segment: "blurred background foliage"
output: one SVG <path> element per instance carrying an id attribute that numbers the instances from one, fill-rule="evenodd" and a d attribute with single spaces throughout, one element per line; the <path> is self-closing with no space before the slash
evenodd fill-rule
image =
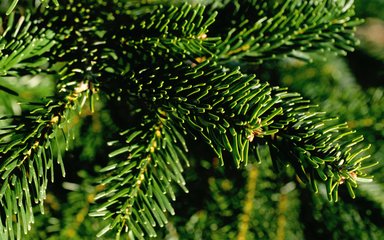
<path id="1" fill-rule="evenodd" d="M 358 16 L 365 19 L 365 23 L 357 28 L 357 34 L 360 44 L 354 52 L 345 57 L 323 56 L 306 63 L 291 59 L 273 62 L 247 69 L 256 73 L 260 79 L 282 86 L 286 86 L 316 103 L 323 109 L 365 136 L 366 141 L 371 144 L 372 161 L 381 161 L 371 171 L 375 178 L 374 183 L 361 184 L 355 200 L 351 200 L 347 193 L 341 192 L 340 202 L 330 204 L 323 188 L 316 196 L 296 178 L 291 168 L 277 173 L 268 157 L 267 149 L 261 149 L 265 159 L 261 164 L 253 163 L 246 168 L 240 171 L 229 164 L 224 167 L 219 167 L 218 161 L 210 150 L 198 144 L 192 149 L 195 158 L 190 161 L 192 165 L 184 174 L 190 191 L 187 195 L 180 191 L 174 206 L 177 213 L 160 233 L 158 239 L 312 239 L 384 239 L 384 172 L 382 160 L 384 156 L 384 0 L 356 0 L 356 12 Z M 101 105 L 103 101 L 96 101 L 96 108 L 100 110 L 91 115 L 90 109 L 84 109 L 81 116 L 72 120 L 74 140 L 72 146 L 66 154 L 66 178 L 61 180 L 59 176 L 48 188 L 45 215 L 36 214 L 35 224 L 29 237 L 31 239 L 92 239 L 103 226 L 103 221 L 86 216 L 100 187 L 92 185 L 95 181 L 97 165 L 104 164 L 107 154 L 104 144 L 114 130 L 108 106 Z M 13 90 L 19 94 L 0 90 L 0 116 L 12 114 L 20 114 L 22 110 L 19 103 L 34 102 L 51 95 L 55 87 L 55 80 L 47 76 L 38 75 L 33 77 L 28 76 L 18 79 L 11 77 L 1 78 L 0 87 Z M 6 9 L 7 1 L 2 1 L 0 9 Z M 104 235 L 103 239 L 113 238 L 113 235 Z M 34 4 L 33 0 L 27 4 Z"/>

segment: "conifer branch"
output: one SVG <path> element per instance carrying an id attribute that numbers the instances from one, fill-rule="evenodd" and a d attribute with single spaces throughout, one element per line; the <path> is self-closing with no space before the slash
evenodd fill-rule
<path id="1" fill-rule="evenodd" d="M 124 142 L 113 141 L 109 144 L 117 148 L 109 154 L 109 157 L 124 156 L 124 160 L 118 160 L 99 171 L 107 174 L 100 184 L 105 185 L 105 190 L 97 195 L 95 199 L 98 203 L 97 208 L 89 215 L 106 219 L 112 218 L 111 223 L 99 232 L 98 237 L 102 236 L 108 231 L 112 229 L 117 230 L 118 237 L 123 230 L 132 232 L 138 239 L 143 239 L 146 235 L 152 237 L 156 236 L 155 226 L 165 226 L 168 222 L 165 212 L 169 212 L 173 215 L 174 211 L 168 198 L 175 200 L 175 194 L 170 182 L 176 182 L 186 191 L 184 179 L 181 174 L 183 170 L 180 160 L 186 160 L 184 155 L 175 143 L 175 137 L 171 137 L 170 132 L 163 125 L 167 124 L 164 118 L 160 123 L 152 126 L 148 123 L 140 130 L 127 130 L 121 134 L 126 137 Z"/>
<path id="2" fill-rule="evenodd" d="M 204 139 L 215 151 L 224 164 L 222 154 L 224 150 L 231 153 L 238 166 L 247 162 L 248 154 L 257 150 L 257 145 L 266 141 L 275 154 L 273 159 L 278 162 L 288 160 L 303 181 L 311 180 L 317 193 L 316 181 L 327 182 L 329 198 L 337 200 L 337 189 L 340 184 L 346 183 L 349 190 L 351 186 L 357 187 L 356 178 L 367 176 L 358 169 L 363 167 L 362 162 L 370 156 L 365 153 L 369 146 L 365 148 L 355 147 L 364 139 L 360 136 L 354 136 L 353 131 L 349 130 L 346 124 L 340 124 L 328 118 L 321 112 L 314 111 L 317 106 L 312 106 L 297 93 L 290 93 L 282 89 L 261 83 L 252 76 L 243 75 L 239 70 L 231 71 L 208 61 L 193 67 L 185 66 L 181 64 L 172 67 L 145 69 L 127 76 L 131 80 L 123 82 L 129 84 L 123 89 L 129 89 L 127 93 L 155 107 L 160 108 L 166 113 L 169 123 L 178 128 L 185 134 L 192 134 L 197 139 Z M 254 139 L 257 144 L 251 144 Z M 189 76 L 195 76 L 191 80 Z M 155 79 L 161 79 L 158 83 Z M 282 156 L 290 156 L 288 159 Z"/>
<path id="3" fill-rule="evenodd" d="M 100 170 L 100 185 L 103 190 L 97 194 L 91 216 L 101 217 L 109 223 L 96 235 L 100 237 L 110 230 L 115 230 L 117 238 L 124 231 L 140 239 L 157 236 L 154 226 L 167 224 L 167 213 L 175 214 L 171 202 L 176 196 L 172 185 L 174 181 L 187 192 L 182 174 L 184 165 L 189 165 L 186 156 L 189 136 L 210 146 L 224 166 L 226 162 L 224 151 L 230 153 L 238 168 L 246 165 L 251 154 L 260 161 L 259 146 L 269 146 L 273 163 L 277 170 L 283 165 L 290 164 L 303 182 L 309 182 L 316 193 L 319 183 L 325 183 L 329 200 L 338 201 L 338 187 L 344 184 L 352 197 L 359 181 L 370 181 L 365 172 L 368 147 L 362 145 L 363 137 L 355 135 L 353 130 L 331 118 L 298 94 L 257 79 L 255 75 L 244 74 L 237 61 L 248 63 L 260 63 L 265 60 L 292 57 L 306 59 L 308 53 L 331 51 L 342 53 L 353 50 L 354 43 L 353 28 L 360 21 L 353 18 L 352 1 L 315 0 L 311 1 L 294 0 L 282 1 L 243 0 L 227 1 L 220 7 L 197 5 L 162 6 L 125 1 L 62 1 L 47 9 L 41 7 L 18 17 L 14 10 L 19 1 L 13 0 L 8 9 L 7 28 L 0 33 L 0 76 L 10 75 L 16 77 L 45 71 L 58 78 L 56 94 L 47 102 L 38 104 L 36 108 L 21 115 L 0 118 L 10 124 L 0 130 L 0 175 L 3 181 L 0 188 L 0 237 L 14 239 L 26 234 L 34 220 L 32 206 L 39 204 L 43 213 L 43 202 L 49 178 L 53 181 L 53 167 L 55 158 L 65 174 L 59 138 L 68 135 L 65 126 L 69 113 L 80 111 L 86 100 L 98 92 L 108 101 L 116 100 L 129 110 L 124 117 L 129 123 L 129 128 L 108 144 L 114 149 L 110 152 L 108 165 Z M 1 85 L 0 90 L 16 95 L 13 90 Z M 246 220 L 241 228 L 246 229 Z M 238 237 L 242 239 L 243 229 Z M 52 145 L 56 139 L 57 147 Z"/>
<path id="4" fill-rule="evenodd" d="M 13 12 L 5 18 L 2 18 L 2 22 L 7 24 L 3 32 L 0 32 L 0 76 L 5 76 L 9 75 L 18 76 L 25 74 L 35 74 L 43 70 L 43 66 L 47 64 L 48 58 L 40 56 L 42 55 L 50 50 L 56 42 L 53 39 L 54 33 L 44 28 L 38 28 L 35 24 L 31 23 L 31 13 L 27 10 L 24 16 Z"/>
<path id="5" fill-rule="evenodd" d="M 218 54 L 223 61 L 238 60 L 260 63 L 265 60 L 276 59 L 280 59 L 286 57 L 292 57 L 310 61 L 310 56 L 305 53 L 331 51 L 335 53 L 346 55 L 346 51 L 352 51 L 356 42 L 353 31 L 355 26 L 362 20 L 352 19 L 354 12 L 353 7 L 350 3 L 354 1 L 343 2 L 327 0 L 319 1 L 312 1 L 290 0 L 283 3 L 276 1 L 266 1 L 260 0 L 248 1 L 237 0 L 239 1 L 228 1 L 219 11 L 220 15 L 218 16 L 220 27 L 227 26 L 228 34 L 218 46 L 216 54 Z M 216 24 L 211 27 L 217 29 Z"/>
<path id="6" fill-rule="evenodd" d="M 46 196 L 46 189 L 50 178 L 53 183 L 54 179 L 54 159 L 61 168 L 63 176 L 65 176 L 61 150 L 59 143 L 60 131 L 65 127 L 61 124 L 67 120 L 68 113 L 74 110 L 80 111 L 81 108 L 85 101 L 80 101 L 80 99 L 85 98 L 85 92 L 89 89 L 83 85 L 80 85 L 67 95 L 62 95 L 61 100 L 52 100 L 45 103 L 41 103 L 39 107 L 30 112 L 29 115 L 4 117 L 0 120 L 8 120 L 13 124 L 1 129 L 0 140 L 0 173 L 2 181 L 0 193 L 0 202 L 2 206 L 0 226 L 0 236 L 4 239 L 20 239 L 22 232 L 26 234 L 34 220 L 32 207 L 38 203 L 40 206 L 40 211 L 44 213 L 43 203 Z"/>

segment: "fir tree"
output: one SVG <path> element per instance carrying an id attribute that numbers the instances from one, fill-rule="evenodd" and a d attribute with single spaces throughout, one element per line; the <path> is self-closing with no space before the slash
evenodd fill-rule
<path id="1" fill-rule="evenodd" d="M 382 140 L 383 89 L 362 90 L 349 74 L 337 75 L 337 71 L 349 72 L 344 59 L 334 56 L 344 56 L 356 46 L 355 27 L 363 21 L 355 17 L 354 2 L 350 0 L 286 0 L 189 1 L 97 0 L 12 1 L 2 1 L 3 12 L 0 24 L 0 112 L 1 116 L 0 127 L 0 239 L 90 239 L 99 238 L 146 239 L 150 237 L 172 239 L 298 239 L 302 238 L 337 239 L 378 239 L 382 233 L 383 203 L 379 183 L 363 184 L 372 180 L 369 172 L 383 154 L 375 141 Z M 369 119 L 359 119 L 368 112 Z M 364 131 L 363 124 L 372 127 Z M 369 135 L 365 141 L 361 133 Z M 348 103 L 348 112 L 342 105 Z M 337 91 L 328 93 L 333 86 Z"/>

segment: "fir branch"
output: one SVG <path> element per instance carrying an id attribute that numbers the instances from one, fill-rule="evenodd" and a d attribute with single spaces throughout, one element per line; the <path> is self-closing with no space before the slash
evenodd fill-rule
<path id="1" fill-rule="evenodd" d="M 282 1 L 267 1 L 259 0 L 249 1 L 245 0 L 243 1 L 228 1 L 226 5 L 220 10 L 217 22 L 221 28 L 226 26 L 228 33 L 221 43 L 217 45 L 217 50 L 216 54 L 224 61 L 239 60 L 260 63 L 265 60 L 276 59 L 280 59 L 286 57 L 292 57 L 306 60 L 310 60 L 309 55 L 303 53 L 322 52 L 326 51 L 345 55 L 347 51 L 351 51 L 356 43 L 353 32 L 355 26 L 362 22 L 357 19 L 351 19 L 354 14 L 353 8 L 350 0 L 346 3 L 328 0 L 310 1 L 293 0 L 281 2 Z M 212 25 L 212 29 L 218 29 L 216 25 Z"/>
<path id="2" fill-rule="evenodd" d="M 163 125 L 165 120 L 163 118 L 162 122 L 151 127 L 149 123 L 141 129 L 143 130 L 135 129 L 127 130 L 121 134 L 126 137 L 124 142 L 114 141 L 109 143 L 117 148 L 108 155 L 112 158 L 124 156 L 124 160 L 118 160 L 99 171 L 106 174 L 101 184 L 105 186 L 105 190 L 96 195 L 95 199 L 98 203 L 97 208 L 89 216 L 105 217 L 104 219 L 112 218 L 111 223 L 99 232 L 98 237 L 102 236 L 111 229 L 116 229 L 118 238 L 122 231 L 131 232 L 141 240 L 146 235 L 152 237 L 156 237 L 155 225 L 163 226 L 168 222 L 165 212 L 169 212 L 173 215 L 174 211 L 168 198 L 175 200 L 174 190 L 172 190 L 171 182 L 177 182 L 186 192 L 185 182 L 181 174 L 183 170 L 180 160 L 186 160 L 184 154 L 172 140 L 171 134 Z"/>
<path id="3" fill-rule="evenodd" d="M 51 8 L 40 13 L 35 16 L 40 28 L 48 28 L 55 33 L 56 44 L 50 56 L 53 62 L 65 62 L 63 66 L 56 70 L 62 76 L 60 84 L 67 85 L 75 84 L 71 79 L 79 79 L 86 75 L 86 80 L 92 80 L 92 84 L 97 87 L 101 78 L 107 80 L 116 77 L 142 64 L 143 60 L 155 62 L 153 54 L 177 61 L 184 59 L 195 63 L 197 57 L 212 55 L 212 50 L 218 38 L 206 38 L 207 30 L 215 18 L 215 14 L 205 19 L 203 14 L 206 8 L 201 5 L 195 7 L 185 4 L 179 7 L 167 7 L 159 6 L 150 14 L 143 14 L 133 17 L 120 9 L 126 5 L 102 1 L 98 4 L 88 5 L 81 3 L 73 5 L 73 0 L 56 8 Z M 110 62 L 116 63 L 112 68 Z M 61 49 L 67 49 L 64 53 Z"/>
<path id="4" fill-rule="evenodd" d="M 204 16 L 205 8 L 203 5 L 192 6 L 187 3 L 179 7 L 173 6 L 160 6 L 151 13 L 140 16 L 135 19 L 128 15 L 124 14 L 116 14 L 113 19 L 106 23 L 109 34 L 111 34 L 111 41 L 108 42 L 108 46 L 114 46 L 118 55 L 117 59 L 127 59 L 130 64 L 142 64 L 142 61 L 136 61 L 139 59 L 143 59 L 143 55 L 155 63 L 158 60 L 153 58 L 154 53 L 157 56 L 161 55 L 166 58 L 174 58 L 176 62 L 185 59 L 195 62 L 197 57 L 206 56 L 212 57 L 217 38 L 207 38 L 208 27 L 213 23 L 216 13 L 208 17 Z M 125 24 L 116 26 L 116 22 L 121 22 Z"/>
<path id="5" fill-rule="evenodd" d="M 281 129 L 274 137 L 278 137 L 270 146 L 274 149 L 275 157 L 279 159 L 287 159 L 290 164 L 294 167 L 300 178 L 304 181 L 310 180 L 314 191 L 317 192 L 317 187 L 314 179 L 322 179 L 321 181 L 327 182 L 327 191 L 330 201 L 338 199 L 337 192 L 339 185 L 346 183 L 348 190 L 354 199 L 354 194 L 351 186 L 357 187 L 357 181 L 361 176 L 361 181 L 371 181 L 369 176 L 366 180 L 367 175 L 361 171 L 365 168 L 362 163 L 366 159 L 371 156 L 366 153 L 370 146 L 362 147 L 358 145 L 363 140 L 363 136 L 356 136 L 354 131 L 349 129 L 346 123 L 340 124 L 334 119 L 327 118 L 322 112 L 313 112 L 314 107 L 308 105 L 308 101 L 303 101 L 301 97 L 297 96 L 287 95 L 287 97 L 282 97 L 282 107 L 286 112 L 282 118 L 277 117 L 274 124 L 270 124 L 272 128 L 277 128 Z M 281 126 L 286 126 L 282 129 Z"/>
<path id="6" fill-rule="evenodd" d="M 39 28 L 31 22 L 31 13 L 27 9 L 25 15 L 20 15 L 13 12 L 6 18 L 1 18 L 1 23 L 6 19 L 7 26 L 0 35 L 0 76 L 9 75 L 33 74 L 42 71 L 44 66 L 47 64 L 48 60 L 47 58 L 40 56 L 49 51 L 56 42 L 53 39 L 54 33 L 44 28 Z"/>
<path id="7" fill-rule="evenodd" d="M 1 158 L 0 171 L 1 177 L 3 181 L 1 185 L 0 196 L 0 202 L 2 206 L 0 226 L 0 236 L 4 239 L 20 239 L 22 234 L 26 234 L 34 220 L 32 208 L 35 204 L 39 204 L 41 212 L 44 212 L 43 202 L 46 196 L 45 192 L 47 187 L 49 178 L 54 181 L 53 171 L 54 163 L 54 158 L 61 167 L 62 174 L 65 175 L 61 150 L 58 140 L 59 135 L 63 128 L 61 124 L 67 117 L 68 113 L 74 109 L 79 110 L 84 102 L 79 100 L 85 97 L 84 92 L 88 90 L 81 85 L 73 90 L 69 95 L 62 95 L 61 99 L 56 101 L 52 100 L 35 109 L 28 114 L 21 116 L 4 117 L 0 120 L 12 120 L 12 125 L 1 129 L 0 142 L 0 160 Z"/>
<path id="8" fill-rule="evenodd" d="M 292 165 L 300 179 L 309 182 L 317 192 L 317 182 L 325 183 L 329 200 L 337 201 L 339 186 L 345 184 L 352 197 L 358 181 L 371 181 L 364 173 L 367 147 L 361 147 L 362 137 L 356 136 L 346 125 L 336 122 L 300 96 L 256 79 L 254 75 L 243 74 L 239 68 L 231 69 L 222 65 L 235 61 L 259 63 L 264 60 L 291 57 L 301 58 L 303 53 L 330 51 L 343 52 L 355 44 L 352 31 L 358 21 L 350 20 L 353 14 L 352 1 L 315 0 L 311 1 L 292 0 L 286 1 L 228 1 L 219 11 L 219 16 L 199 5 L 194 8 L 187 4 L 177 7 L 155 7 L 151 4 L 136 8 L 134 3 L 115 1 L 66 1 L 57 7 L 37 11 L 31 20 L 28 14 L 20 17 L 18 23 L 14 24 L 15 13 L 11 13 L 18 1 L 14 0 L 9 9 L 8 28 L 3 32 L 0 41 L 4 56 L 0 61 L 0 75 L 13 75 L 34 74 L 46 68 L 53 74 L 60 76 L 57 86 L 59 91 L 52 99 L 29 113 L 8 118 L 14 124 L 3 128 L 0 134 L 0 174 L 3 180 L 0 190 L 1 217 L 0 232 L 2 238 L 20 238 L 22 232 L 26 233 L 34 219 L 32 209 L 35 204 L 42 206 L 50 171 L 53 179 L 53 161 L 56 155 L 64 174 L 60 148 L 52 146 L 52 140 L 58 139 L 62 123 L 68 119 L 67 115 L 75 110 L 79 111 L 85 100 L 99 90 L 108 98 L 123 102 L 129 110 L 127 119 L 134 115 L 136 119 L 128 130 L 121 133 L 122 138 L 109 143 L 115 148 L 109 155 L 111 159 L 109 165 L 102 169 L 101 185 L 104 190 L 96 196 L 96 208 L 90 215 L 102 217 L 110 223 L 98 233 L 98 238 L 113 228 L 119 237 L 123 230 L 141 239 L 156 236 L 155 225 L 163 226 L 168 222 L 166 212 L 173 214 L 174 210 L 170 202 L 175 196 L 171 182 L 176 182 L 185 190 L 181 160 L 186 160 L 187 144 L 184 137 L 189 135 L 208 144 L 224 165 L 223 151 L 230 152 L 238 167 L 246 165 L 250 154 L 259 156 L 260 144 L 269 146 L 275 168 L 287 163 Z M 14 93 L 1 85 L 0 89 Z M 148 9 L 155 10 L 148 15 Z"/>
<path id="9" fill-rule="evenodd" d="M 164 112 L 169 124 L 180 129 L 185 134 L 193 134 L 196 139 L 202 139 L 213 148 L 222 161 L 222 151 L 225 150 L 231 153 L 238 166 L 247 162 L 249 152 L 257 151 L 257 145 L 251 144 L 254 138 L 256 143 L 268 142 L 274 153 L 274 161 L 288 161 L 295 169 L 300 178 L 304 181 L 311 180 L 316 191 L 316 181 L 327 182 L 329 198 L 337 201 L 337 190 L 339 185 L 345 183 L 353 196 L 352 186 L 357 187 L 356 178 L 367 176 L 358 169 L 363 168 L 362 162 L 370 156 L 365 153 L 369 147 L 365 148 L 356 147 L 364 138 L 353 135 L 354 131 L 349 130 L 346 124 L 339 124 L 326 116 L 321 112 L 315 112 L 316 106 L 312 106 L 297 93 L 288 93 L 285 89 L 273 88 L 255 79 L 255 77 L 242 74 L 239 70 L 231 71 L 207 60 L 195 67 L 186 66 L 181 63 L 175 66 L 165 66 L 152 69 L 143 69 L 127 76 L 129 80 L 123 83 L 128 95 L 136 98 L 155 109 L 159 108 Z"/>

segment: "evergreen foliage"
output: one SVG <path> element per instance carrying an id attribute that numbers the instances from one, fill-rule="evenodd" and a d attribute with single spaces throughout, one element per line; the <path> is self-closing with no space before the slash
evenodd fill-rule
<path id="1" fill-rule="evenodd" d="M 351 92 L 357 99 L 350 99 L 338 89 L 330 97 L 328 92 L 334 83 L 317 88 L 317 80 L 328 75 L 320 73 L 310 81 L 300 82 L 300 73 L 327 66 L 326 62 L 318 62 L 318 58 L 326 56 L 337 64 L 337 69 L 345 69 L 345 63 L 330 54 L 344 56 L 356 46 L 355 27 L 363 22 L 354 16 L 354 1 L 312 0 L 267 1 L 261 0 L 211 1 L 181 3 L 177 1 L 101 0 L 22 1 L 12 0 L 2 2 L 3 13 L 0 24 L 0 166 L 0 239 L 42 238 L 114 238 L 145 239 L 149 237 L 193 239 L 269 239 L 300 238 L 304 236 L 339 237 L 350 230 L 347 225 L 334 235 L 326 235 L 338 228 L 332 220 L 324 227 L 328 232 L 312 232 L 298 223 L 310 216 L 313 223 L 320 224 L 318 213 L 323 211 L 327 218 L 357 211 L 345 193 L 355 198 L 356 193 L 383 213 L 383 202 L 374 187 L 381 188 L 381 184 L 363 185 L 373 179 L 368 172 L 383 156 L 371 136 L 382 136 L 382 116 L 383 97 L 381 88 L 364 92 L 352 81 L 344 82 L 345 75 L 335 79 L 340 86 L 352 85 Z M 373 225 L 360 224 L 367 215 L 361 214 L 354 219 L 364 229 L 371 228 L 361 237 L 374 239 L 380 226 L 375 219 Z M 360 130 L 365 121 L 354 118 L 366 115 L 368 108 L 372 128 L 368 131 Z M 253 211 L 272 221 L 277 215 L 277 225 L 271 228 L 260 218 L 253 219 Z M 335 102 L 350 102 L 350 116 Z M 52 188 L 58 181 L 68 193 Z M 379 107 L 370 107 L 367 99 L 374 99 Z M 295 221 L 287 221 L 289 208 Z M 271 73 L 281 76 L 281 82 L 271 77 Z M 308 185 L 319 195 L 308 193 Z M 334 203 L 329 209 L 325 199 Z M 361 134 L 368 134 L 365 141 Z M 66 182 L 65 177 L 76 183 Z"/>

